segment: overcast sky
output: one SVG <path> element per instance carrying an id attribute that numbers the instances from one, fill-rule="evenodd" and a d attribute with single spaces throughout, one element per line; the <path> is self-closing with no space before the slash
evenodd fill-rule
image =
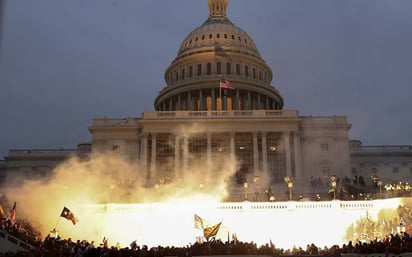
<path id="1" fill-rule="evenodd" d="M 165 85 L 164 72 L 176 56 L 180 44 L 189 33 L 204 22 L 209 14 L 206 0 L 5 0 L 1 37 L 0 66 L 0 159 L 12 149 L 76 148 L 77 144 L 92 141 L 88 129 L 94 118 L 107 117 L 113 118 L 140 117 L 142 112 L 154 109 L 153 100 Z M 302 116 L 309 115 L 317 116 L 346 115 L 351 125 L 350 138 L 361 140 L 364 145 L 412 145 L 412 49 L 412 0 L 397 0 L 231 0 L 228 9 L 228 15 L 232 22 L 248 33 L 254 40 L 263 57 L 274 73 L 272 84 L 279 90 L 285 101 L 284 109 L 297 109 Z"/>

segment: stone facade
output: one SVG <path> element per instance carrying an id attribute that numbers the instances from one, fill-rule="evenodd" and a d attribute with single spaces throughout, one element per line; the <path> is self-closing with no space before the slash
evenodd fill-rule
<path id="1" fill-rule="evenodd" d="M 118 118 L 95 118 L 89 129 L 92 137 L 90 145 L 71 150 L 12 150 L 0 165 L 1 181 L 6 184 L 12 181 L 12 177 L 22 177 L 26 179 L 47 177 L 53 168 L 73 154 L 85 156 L 101 153 L 120 155 L 141 166 L 136 172 L 150 187 L 161 181 L 178 180 L 185 177 L 201 162 L 210 176 L 214 177 L 214 172 L 219 172 L 221 166 L 217 160 L 236 160 L 237 166 L 228 180 L 235 190 L 240 190 L 248 183 L 256 183 L 256 178 L 261 178 L 262 187 L 270 187 L 283 181 L 288 176 L 296 186 L 304 186 L 310 179 L 318 177 L 328 183 L 331 176 L 346 177 L 360 176 L 369 177 L 373 174 L 385 180 L 407 180 L 412 173 L 412 146 L 362 146 L 359 141 L 350 141 L 348 135 L 351 126 L 345 116 L 300 116 L 297 110 L 283 110 L 284 102 L 280 92 L 271 84 L 273 73 L 261 56 L 252 38 L 244 31 L 232 23 L 226 15 L 227 0 L 208 0 L 210 15 L 203 24 L 191 32 L 183 41 L 175 58 L 165 72 L 166 85 L 154 100 L 154 111 L 144 112 L 141 117 Z"/>

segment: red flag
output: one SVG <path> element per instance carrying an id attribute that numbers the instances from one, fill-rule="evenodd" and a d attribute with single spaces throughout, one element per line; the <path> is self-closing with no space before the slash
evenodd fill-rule
<path id="1" fill-rule="evenodd" d="M 72 222 L 74 226 L 77 222 L 77 220 L 73 213 L 66 207 L 64 207 L 62 211 L 60 216 L 66 218 L 68 220 L 72 221 Z"/>
<path id="2" fill-rule="evenodd" d="M 10 215 L 10 220 L 13 221 L 15 220 L 16 212 L 16 203 L 15 201 L 12 210 L 11 208 Z"/>

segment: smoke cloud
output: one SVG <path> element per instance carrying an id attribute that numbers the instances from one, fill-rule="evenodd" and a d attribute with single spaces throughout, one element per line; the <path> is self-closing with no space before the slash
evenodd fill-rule
<path id="1" fill-rule="evenodd" d="M 18 212 L 18 218 L 28 221 L 45 236 L 55 227 L 63 238 L 100 240 L 104 236 L 108 237 L 110 232 L 108 220 L 98 220 L 99 215 L 87 215 L 87 207 L 99 204 L 152 203 L 173 203 L 218 202 L 223 201 L 226 196 L 230 178 L 236 172 L 238 164 L 230 155 L 226 154 L 213 158 L 213 172 L 210 168 L 212 164 L 208 163 L 205 157 L 199 157 L 189 156 L 190 161 L 185 171 L 183 166 L 179 172 L 182 176 L 176 176 L 173 180 L 166 183 L 159 179 L 156 184 L 148 186 L 145 175 L 147 172 L 141 164 L 123 156 L 115 154 L 93 153 L 88 160 L 73 157 L 56 167 L 52 176 L 46 181 L 31 180 L 26 182 L 20 187 L 6 193 L 17 201 L 19 207 Z M 74 225 L 60 216 L 63 207 L 69 208 L 80 222 Z M 203 131 L 198 126 L 192 126 L 181 130 L 179 135 L 189 137 Z M 123 233 L 115 230 L 120 228 L 112 227 L 113 236 Z M 121 228 L 123 232 L 128 226 Z"/>

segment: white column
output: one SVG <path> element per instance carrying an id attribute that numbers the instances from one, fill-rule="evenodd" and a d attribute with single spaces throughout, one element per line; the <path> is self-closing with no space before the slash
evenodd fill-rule
<path id="1" fill-rule="evenodd" d="M 303 179 L 302 167 L 301 148 L 301 144 L 300 137 L 297 132 L 294 132 L 294 144 L 295 162 L 295 174 L 298 179 Z"/>
<path id="2" fill-rule="evenodd" d="M 207 161 L 209 175 L 212 170 L 213 170 L 212 159 L 212 135 L 209 131 L 207 134 L 207 157 L 206 155 Z"/>
<path id="3" fill-rule="evenodd" d="M 262 132 L 262 165 L 263 172 L 266 176 L 268 172 L 268 168 L 267 151 L 267 141 L 266 132 Z"/>
<path id="4" fill-rule="evenodd" d="M 257 132 L 253 132 L 253 170 L 254 168 L 253 173 L 256 174 L 257 174 L 259 167 L 258 159 L 259 161 L 258 154 L 258 143 Z"/>
<path id="5" fill-rule="evenodd" d="M 230 155 L 231 159 L 234 159 L 235 157 L 235 133 L 230 133 Z"/>
<path id="6" fill-rule="evenodd" d="M 290 132 L 286 132 L 285 134 L 284 132 L 284 143 L 285 147 L 286 163 L 286 175 L 292 177 L 291 167 L 292 167 L 291 163 L 291 159 L 290 142 Z"/>
<path id="7" fill-rule="evenodd" d="M 137 140 L 136 149 L 136 156 L 138 163 L 140 163 L 141 157 L 142 141 L 143 140 L 139 139 Z"/>
<path id="8" fill-rule="evenodd" d="M 186 137 L 184 137 L 183 142 L 183 172 L 186 172 L 188 168 L 189 151 L 188 146 L 188 138 Z M 184 177 L 184 175 L 181 171 L 181 177 Z"/>
<path id="9" fill-rule="evenodd" d="M 179 178 L 181 177 L 180 170 L 180 137 L 177 135 L 175 135 L 175 142 L 174 149 L 175 153 L 174 164 L 174 172 L 176 177 Z"/>
<path id="10" fill-rule="evenodd" d="M 151 145 L 152 145 L 151 150 L 151 156 L 150 173 L 150 177 L 153 182 L 156 182 L 156 153 L 157 137 L 156 133 L 152 133 L 151 136 L 152 136 L 152 140 Z"/>
<path id="11" fill-rule="evenodd" d="M 145 180 L 147 177 L 148 172 L 147 171 L 147 149 L 148 141 L 146 132 L 143 136 L 142 144 L 141 159 L 141 163 L 144 171 L 146 171 L 144 175 Z"/>

